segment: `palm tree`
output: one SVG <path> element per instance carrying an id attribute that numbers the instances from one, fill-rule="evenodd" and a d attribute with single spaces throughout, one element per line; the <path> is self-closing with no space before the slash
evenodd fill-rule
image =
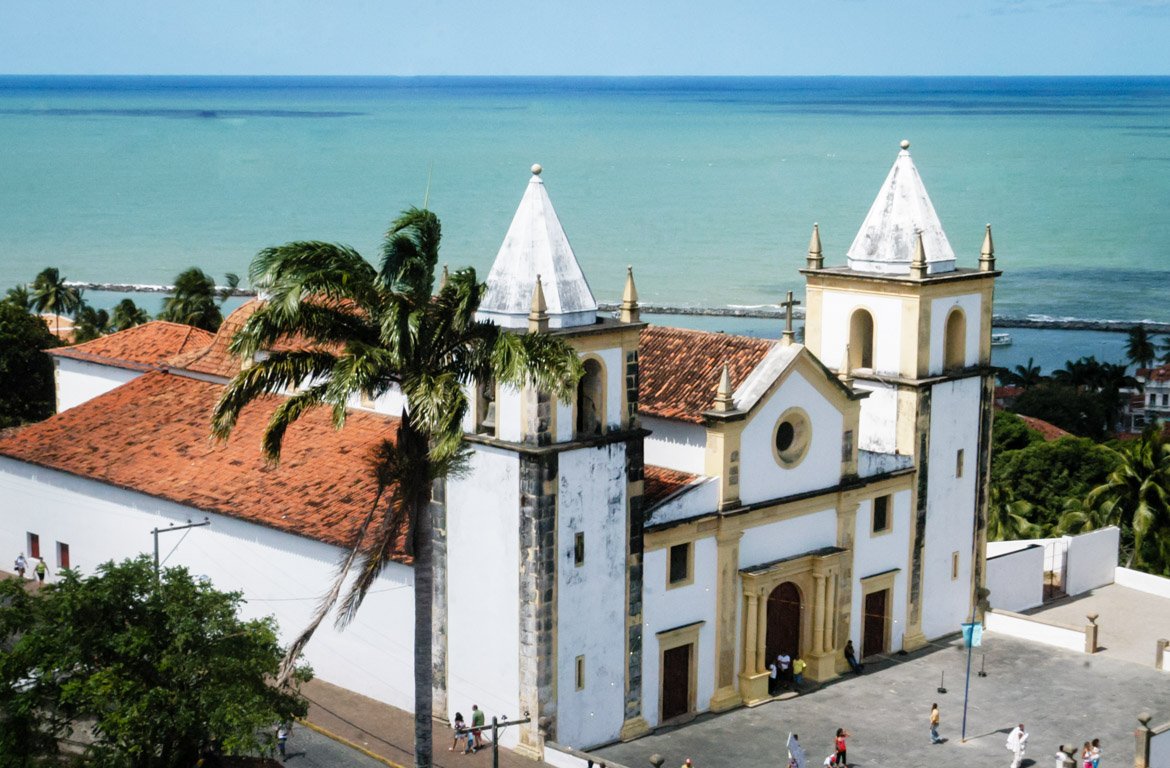
<path id="1" fill-rule="evenodd" d="M 1157 357 L 1157 349 L 1155 343 L 1143 325 L 1136 325 L 1128 333 L 1125 351 L 1128 360 L 1140 368 L 1149 368 Z"/>
<path id="2" fill-rule="evenodd" d="M 108 333 L 112 330 L 109 313 L 104 309 L 95 309 L 83 301 L 81 307 L 77 310 L 73 338 L 75 343 L 80 343 L 92 340 Z"/>
<path id="3" fill-rule="evenodd" d="M 993 541 L 1014 540 L 1040 537 L 1044 533 L 1043 526 L 1029 521 L 1035 507 L 1027 500 L 1015 498 L 1011 490 L 993 484 L 990 491 L 987 530 L 988 539 Z"/>
<path id="4" fill-rule="evenodd" d="M 1159 425 L 1150 425 L 1140 438 L 1117 449 L 1120 462 L 1103 484 L 1090 491 L 1085 501 L 1085 508 L 1091 511 L 1091 519 L 1081 524 L 1086 528 L 1116 525 L 1123 530 L 1123 539 L 1132 539 L 1132 552 L 1128 564 L 1143 566 L 1154 573 L 1170 573 L 1170 442 Z M 1082 521 L 1071 518 L 1072 525 Z"/>
<path id="5" fill-rule="evenodd" d="M 3 301 L 14 305 L 26 311 L 31 310 L 33 305 L 33 299 L 28 290 L 28 286 L 21 284 L 13 287 L 8 290 Z"/>
<path id="6" fill-rule="evenodd" d="M 120 331 L 149 322 L 150 316 L 145 309 L 138 307 L 133 300 L 127 298 L 120 301 L 113 309 L 111 324 L 114 330 Z"/>
<path id="7" fill-rule="evenodd" d="M 217 331 L 223 319 L 220 307 L 222 302 L 238 284 L 239 277 L 229 272 L 227 276 L 228 287 L 222 289 L 217 287 L 214 278 L 196 267 L 191 267 L 176 276 L 173 293 L 164 300 L 159 319 L 191 325 L 212 332 Z"/>
<path id="8" fill-rule="evenodd" d="M 336 427 L 344 425 L 347 405 L 357 393 L 373 399 L 397 387 L 407 402 L 392 438 L 388 435 L 376 457 L 377 495 L 328 594 L 311 623 L 289 648 L 281 675 L 283 681 L 313 632 L 336 603 L 351 569 L 356 571 L 336 620 L 342 627 L 353 618 L 370 586 L 404 540 L 415 572 L 415 765 L 429 768 L 432 760 L 432 515 L 429 505 L 433 482 L 459 466 L 464 456 L 462 421 L 468 406 L 464 388 L 475 381 L 494 380 L 515 385 L 531 384 L 562 397 L 571 395 L 583 369 L 572 347 L 555 336 L 509 332 L 474 318 L 485 288 L 470 268 L 453 273 L 433 296 L 441 226 L 433 212 L 411 208 L 394 221 L 383 242 L 381 265 L 376 269 L 351 248 L 319 242 L 296 242 L 261 251 L 251 265 L 250 281 L 267 293 L 267 299 L 231 341 L 231 352 L 254 362 L 228 384 L 212 416 L 214 435 L 227 438 L 243 408 L 261 396 L 298 389 L 274 410 L 263 439 L 263 451 L 270 460 L 278 460 L 285 431 L 294 421 L 316 405 L 330 406 Z M 269 351 L 274 341 L 293 336 L 303 342 L 291 350 Z"/>
<path id="9" fill-rule="evenodd" d="M 60 337 L 60 327 L 59 320 L 61 315 L 74 313 L 81 305 L 81 296 L 77 288 L 67 285 L 65 278 L 60 275 L 58 269 L 53 266 L 44 269 L 37 275 L 32 284 L 32 293 L 34 309 L 39 313 L 49 312 L 57 316 L 56 327 L 56 335 Z"/>
<path id="10" fill-rule="evenodd" d="M 1001 382 L 1008 386 L 1017 386 L 1025 390 L 1044 382 L 1047 378 L 1042 375 L 1040 366 L 1034 364 L 1034 360 L 1030 357 L 1025 365 L 1017 365 L 1012 369 L 999 369 Z"/>

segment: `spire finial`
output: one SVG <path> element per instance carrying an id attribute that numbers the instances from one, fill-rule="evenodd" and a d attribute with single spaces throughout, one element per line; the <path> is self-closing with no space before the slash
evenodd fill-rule
<path id="1" fill-rule="evenodd" d="M 910 268 L 910 276 L 915 279 L 922 279 L 926 277 L 928 273 L 923 234 L 922 230 L 918 230 L 916 237 L 914 257 Z"/>
<path id="2" fill-rule="evenodd" d="M 910 141 L 904 138 L 900 143 L 901 149 L 907 152 L 910 146 Z"/>
<path id="3" fill-rule="evenodd" d="M 439 290 L 441 291 L 447 286 L 449 279 L 449 273 L 447 264 L 443 264 L 439 282 Z"/>
<path id="4" fill-rule="evenodd" d="M 807 269 L 823 269 L 823 255 L 821 242 L 819 232 L 819 225 L 815 222 L 809 244 L 808 252 Z"/>
<path id="5" fill-rule="evenodd" d="M 995 271 L 995 256 L 990 223 L 987 223 L 985 231 L 985 236 L 981 250 L 979 262 L 979 271 Z"/>
<path id="6" fill-rule="evenodd" d="M 731 383 L 728 365 L 725 363 L 723 366 L 714 403 L 714 410 L 720 412 L 726 412 L 734 410 L 734 401 L 732 395 Z"/>
<path id="7" fill-rule="evenodd" d="M 634 280 L 632 265 L 627 265 L 627 275 L 620 307 L 620 320 L 624 323 L 635 323 L 640 322 L 640 314 L 638 302 L 638 296 Z"/>
<path id="8" fill-rule="evenodd" d="M 534 176 L 539 176 L 542 172 L 542 166 L 538 163 L 531 165 L 531 171 Z"/>
<path id="9" fill-rule="evenodd" d="M 548 328 L 548 320 L 547 307 L 542 286 L 541 277 L 538 273 L 533 289 L 530 313 L 528 317 L 529 332 L 546 332 Z"/>
<path id="10" fill-rule="evenodd" d="M 783 333 L 781 341 L 785 344 L 792 344 L 794 340 L 793 323 L 794 307 L 802 303 L 794 299 L 794 293 L 790 289 L 787 293 L 786 301 L 780 303 L 780 306 L 785 309 L 786 313 L 785 329 Z"/>

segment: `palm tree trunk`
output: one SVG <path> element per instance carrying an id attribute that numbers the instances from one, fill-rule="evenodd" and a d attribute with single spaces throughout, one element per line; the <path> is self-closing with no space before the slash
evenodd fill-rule
<path id="1" fill-rule="evenodd" d="M 408 414 L 404 415 L 399 431 L 399 447 L 406 455 L 412 469 L 411 488 L 404 489 L 404 499 L 409 506 L 410 532 L 412 546 L 414 581 L 414 680 L 415 768 L 431 768 L 433 757 L 433 724 L 432 719 L 433 697 L 433 557 L 432 516 L 429 500 L 431 490 L 429 448 L 425 437 L 414 429 Z"/>

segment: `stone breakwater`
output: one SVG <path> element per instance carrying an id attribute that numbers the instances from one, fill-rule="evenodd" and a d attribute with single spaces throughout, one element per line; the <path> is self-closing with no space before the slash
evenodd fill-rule
<path id="1" fill-rule="evenodd" d="M 1118 320 L 1032 316 L 1019 317 L 993 315 L 993 325 L 997 328 L 1024 328 L 1102 331 L 1123 333 L 1141 325 L 1153 333 L 1170 333 L 1170 322 L 1147 320 Z M 644 302 L 639 305 L 643 314 L 743 318 L 782 319 L 786 313 L 780 307 L 767 305 L 747 306 L 702 306 L 665 304 Z M 100 283 L 69 281 L 69 285 L 89 291 L 127 293 L 172 293 L 174 286 L 121 283 Z M 216 290 L 231 297 L 253 297 L 257 295 L 255 290 L 222 286 Z M 620 306 L 620 302 L 598 302 L 599 311 L 616 312 Z M 803 308 L 796 307 L 793 314 L 796 319 L 804 318 Z"/>

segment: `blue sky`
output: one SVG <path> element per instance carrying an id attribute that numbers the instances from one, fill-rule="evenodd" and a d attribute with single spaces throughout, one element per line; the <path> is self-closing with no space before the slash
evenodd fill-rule
<path id="1" fill-rule="evenodd" d="M 75 74 L 570 75 L 659 75 L 682 74 L 753 75 L 1170 74 L 1170 0 L 749 0 L 676 0 L 434 0 L 405 3 L 393 0 L 35 0 L 0 0 L 0 74 Z"/>

